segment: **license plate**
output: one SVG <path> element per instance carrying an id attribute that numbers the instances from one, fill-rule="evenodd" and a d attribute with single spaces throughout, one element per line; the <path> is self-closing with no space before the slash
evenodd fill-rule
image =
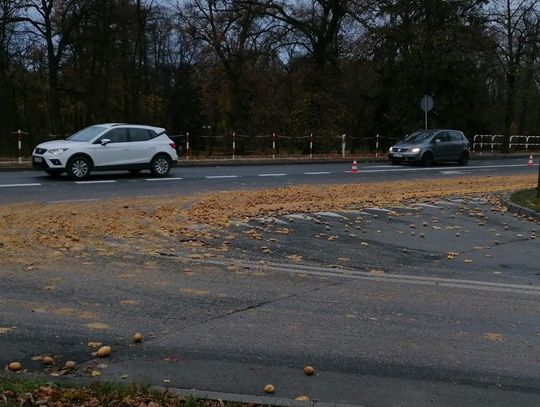
<path id="1" fill-rule="evenodd" d="M 401 154 L 394 154 L 394 157 L 398 158 L 402 158 L 404 156 Z"/>
<path id="2" fill-rule="evenodd" d="M 39 163 L 43 162 L 43 158 L 41 157 L 34 157 L 33 160 L 34 158 L 34 162 Z"/>

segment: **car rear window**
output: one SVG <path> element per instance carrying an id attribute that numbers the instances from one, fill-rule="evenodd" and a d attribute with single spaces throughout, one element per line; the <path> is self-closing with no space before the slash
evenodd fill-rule
<path id="1" fill-rule="evenodd" d="M 450 134 L 451 141 L 462 141 L 464 140 L 461 134 L 461 133 L 455 131 L 451 131 Z"/>
<path id="2" fill-rule="evenodd" d="M 146 141 L 156 137 L 156 133 L 152 131 L 147 129 L 137 128 L 131 128 L 129 129 L 130 135 L 130 140 L 133 142 Z"/>

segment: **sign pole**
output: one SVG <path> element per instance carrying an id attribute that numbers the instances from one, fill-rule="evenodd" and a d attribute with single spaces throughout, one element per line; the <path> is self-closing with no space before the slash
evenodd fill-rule
<path id="1" fill-rule="evenodd" d="M 428 112 L 432 110 L 433 106 L 433 98 L 429 95 L 424 95 L 420 102 L 420 106 L 424 113 L 425 128 L 427 131 L 428 127 Z"/>
<path id="2" fill-rule="evenodd" d="M 425 104 L 424 108 L 425 116 L 425 128 L 427 131 L 428 127 L 428 116 L 427 101 L 427 97 L 424 101 Z"/>

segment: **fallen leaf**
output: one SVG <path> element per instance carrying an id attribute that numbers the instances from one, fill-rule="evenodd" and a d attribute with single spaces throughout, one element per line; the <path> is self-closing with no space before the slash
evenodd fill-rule
<path id="1" fill-rule="evenodd" d="M 294 254 L 296 255 L 291 255 L 287 256 L 287 258 L 293 261 L 298 262 L 302 260 L 304 256 L 298 255 Z"/>
<path id="2" fill-rule="evenodd" d="M 87 343 L 87 346 L 91 348 L 98 348 L 104 345 L 100 342 L 97 342 L 91 341 Z"/>
<path id="3" fill-rule="evenodd" d="M 504 341 L 504 336 L 498 333 L 487 333 L 483 335 L 483 339 L 496 342 L 500 342 Z"/>

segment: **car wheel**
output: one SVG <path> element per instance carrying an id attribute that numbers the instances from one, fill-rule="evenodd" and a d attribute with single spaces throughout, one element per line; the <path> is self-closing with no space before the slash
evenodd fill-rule
<path id="1" fill-rule="evenodd" d="M 151 171 L 154 176 L 161 176 L 159 177 L 166 176 L 170 172 L 171 166 L 171 162 L 170 158 L 164 155 L 158 155 L 152 159 L 151 164 Z"/>
<path id="2" fill-rule="evenodd" d="M 401 164 L 401 161 L 397 160 L 391 160 L 391 162 L 393 165 L 397 165 Z"/>
<path id="3" fill-rule="evenodd" d="M 463 151 L 460 156 L 458 162 L 459 165 L 463 165 L 464 166 L 468 164 L 469 156 L 469 154 L 465 151 Z"/>
<path id="4" fill-rule="evenodd" d="M 433 154 L 430 152 L 428 151 L 424 153 L 421 158 L 421 164 L 425 166 L 429 166 L 433 165 Z"/>
<path id="5" fill-rule="evenodd" d="M 69 160 L 67 167 L 67 172 L 70 178 L 76 180 L 80 180 L 84 179 L 88 177 L 90 173 L 90 169 L 91 165 L 89 159 L 83 156 L 77 156 Z"/>
<path id="6" fill-rule="evenodd" d="M 45 170 L 45 171 L 49 176 L 54 177 L 59 177 L 62 173 L 62 171 L 58 170 Z"/>

